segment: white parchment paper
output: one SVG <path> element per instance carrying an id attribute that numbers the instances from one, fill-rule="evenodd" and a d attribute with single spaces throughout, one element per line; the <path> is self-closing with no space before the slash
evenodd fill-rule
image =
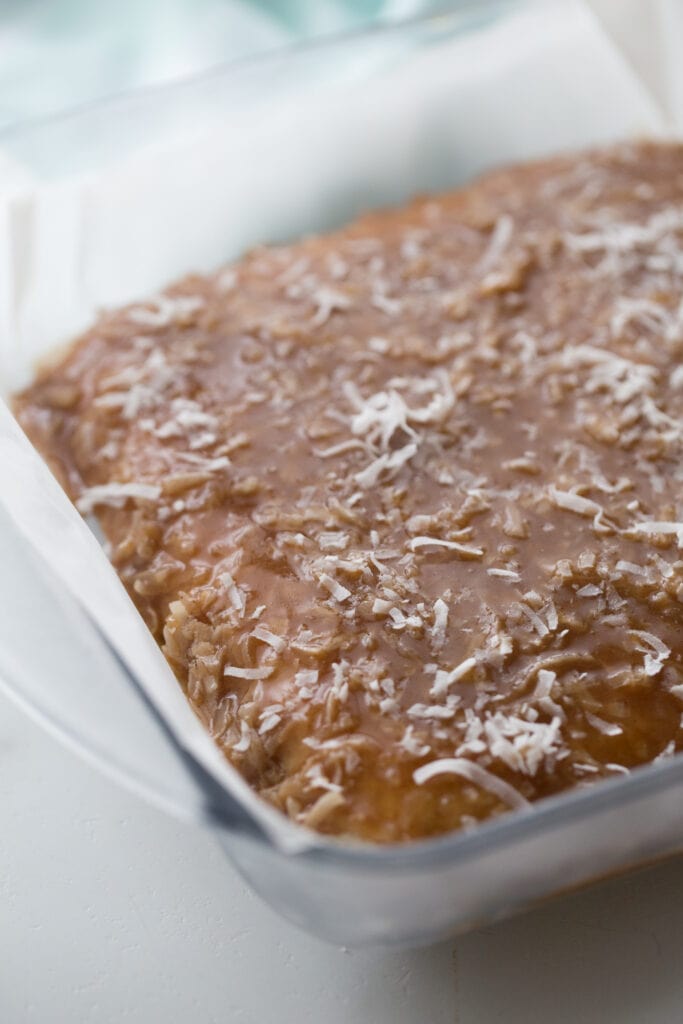
<path id="1" fill-rule="evenodd" d="M 83 173 L 48 175 L 38 150 L 15 137 L 0 156 L 0 387 L 5 395 L 29 379 L 35 360 L 91 322 L 99 308 L 145 295 L 185 272 L 213 268 L 257 243 L 294 237 L 337 224 L 364 208 L 401 201 L 420 191 L 453 186 L 489 165 L 617 139 L 661 132 L 666 126 L 656 105 L 588 11 L 578 0 L 559 3 L 531 3 L 483 23 L 465 36 L 439 37 L 433 23 L 422 46 L 395 39 L 362 54 L 361 68 L 351 76 L 322 75 L 274 95 L 259 87 L 252 96 L 197 111 L 196 128 L 142 142 L 127 154 L 110 145 L 111 155 Z M 184 748 L 285 848 L 316 841 L 258 802 L 199 725 L 163 658 L 93 536 L 0 402 L 0 498 L 19 532 L 43 558 L 68 594 L 85 607 L 137 678 Z M 139 115 L 139 103 L 113 108 L 101 114 L 114 141 L 125 120 Z M 105 727 L 115 736 L 126 724 L 111 715 Z M 169 119 L 178 100 L 177 90 L 169 96 Z M 50 127 L 50 144 L 60 136 L 58 125 Z M 83 133 L 93 112 L 81 114 Z M 12 599 L 0 583 L 0 602 Z M 147 751 L 139 750 L 137 764 L 143 766 Z M 45 687 L 59 686 L 59 680 L 45 678 Z M 315 59 L 324 68 L 324 53 Z"/>

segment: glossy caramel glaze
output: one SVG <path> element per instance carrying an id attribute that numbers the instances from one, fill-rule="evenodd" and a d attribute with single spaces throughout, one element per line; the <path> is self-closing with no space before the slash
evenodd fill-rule
<path id="1" fill-rule="evenodd" d="M 435 835 L 665 756 L 681 748 L 683 699 L 683 366 L 683 148 L 645 143 L 499 171 L 460 191 L 365 217 L 341 232 L 286 247 L 258 249 L 212 277 L 191 277 L 151 300 L 105 316 L 16 400 L 18 418 L 84 513 L 95 512 L 109 540 L 111 558 L 198 714 L 230 760 L 263 796 L 297 820 L 326 832 L 385 842 Z"/>

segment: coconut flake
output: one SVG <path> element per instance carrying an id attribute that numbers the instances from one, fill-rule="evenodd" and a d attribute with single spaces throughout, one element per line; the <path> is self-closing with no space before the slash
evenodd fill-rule
<path id="1" fill-rule="evenodd" d="M 161 294 L 148 300 L 147 306 L 133 306 L 128 311 L 128 319 L 145 326 L 154 328 L 167 326 L 175 320 L 180 319 L 195 312 L 204 305 L 204 300 L 197 296 L 172 296 L 165 294 Z"/>
<path id="2" fill-rule="evenodd" d="M 321 549 L 327 551 L 344 551 L 348 546 L 350 541 L 350 537 L 348 533 L 341 531 L 322 531 L 317 538 L 318 544 Z"/>
<path id="3" fill-rule="evenodd" d="M 548 635 L 550 631 L 546 624 L 536 612 L 525 603 L 520 603 L 516 605 L 530 622 L 533 627 L 540 637 L 544 637 Z"/>
<path id="4" fill-rule="evenodd" d="M 482 274 L 489 272 L 498 262 L 511 241 L 514 228 L 514 222 L 510 214 L 502 214 L 497 220 L 490 238 L 489 243 L 477 266 L 478 271 Z"/>
<path id="5" fill-rule="evenodd" d="M 258 731 L 261 736 L 275 729 L 281 720 L 281 715 L 277 713 L 271 713 L 264 716 L 259 727 Z"/>
<path id="6" fill-rule="evenodd" d="M 328 694 L 332 694 L 340 703 L 345 703 L 349 695 L 349 686 L 348 681 L 345 677 L 345 670 L 348 666 L 346 662 L 343 662 L 332 665 L 332 681 L 329 687 Z"/>
<path id="7" fill-rule="evenodd" d="M 335 600 L 342 602 L 348 599 L 351 595 L 351 591 L 349 590 L 328 574 L 322 573 L 319 578 L 319 583 L 327 589 Z"/>
<path id="8" fill-rule="evenodd" d="M 429 753 L 431 748 L 428 744 L 423 744 L 414 736 L 414 727 L 412 724 L 407 726 L 403 735 L 399 743 L 400 746 L 413 756 L 418 757 L 422 757 Z"/>
<path id="9" fill-rule="evenodd" d="M 599 768 L 595 764 L 580 762 L 576 762 L 573 766 L 574 770 L 583 774 L 596 774 L 599 772 Z"/>
<path id="10" fill-rule="evenodd" d="M 411 443 L 389 454 L 382 454 L 363 470 L 355 474 L 354 479 L 361 486 L 366 489 L 375 485 L 384 472 L 388 470 L 394 473 L 417 453 L 417 447 L 416 443 Z"/>
<path id="11" fill-rule="evenodd" d="M 416 441 L 418 437 L 411 424 L 416 423 L 422 425 L 441 421 L 453 407 L 455 400 L 453 388 L 447 374 L 442 372 L 435 376 L 418 380 L 402 378 L 396 378 L 389 382 L 393 387 L 374 393 L 364 400 L 352 383 L 347 382 L 344 389 L 347 398 L 356 411 L 351 418 L 351 430 L 354 435 L 363 437 L 382 451 L 386 452 L 396 431 L 400 430 Z M 396 388 L 408 386 L 421 393 L 432 393 L 432 397 L 425 407 L 411 408 Z"/>
<path id="12" fill-rule="evenodd" d="M 358 472 L 354 476 L 355 481 L 363 488 L 367 489 L 376 485 L 382 473 L 386 467 L 389 459 L 389 455 L 381 455 L 363 470 Z"/>
<path id="13" fill-rule="evenodd" d="M 316 305 L 316 311 L 310 321 L 311 326 L 316 327 L 324 325 L 335 311 L 345 311 L 350 307 L 351 303 L 349 297 L 335 289 L 322 285 L 314 292 L 313 299 Z"/>
<path id="14" fill-rule="evenodd" d="M 545 762 L 557 755 L 560 741 L 561 720 L 559 716 L 552 719 L 550 723 L 530 722 L 515 715 L 507 715 L 497 711 L 494 715 L 488 715 L 483 722 L 484 730 L 492 757 L 502 760 L 512 770 L 534 777 Z"/>
<path id="15" fill-rule="evenodd" d="M 680 312 L 673 313 L 660 304 L 642 297 L 636 298 L 620 297 L 615 304 L 614 312 L 610 321 L 610 330 L 614 338 L 619 338 L 628 324 L 633 321 L 659 335 L 663 333 L 667 340 L 673 341 L 679 336 L 681 331 Z"/>
<path id="16" fill-rule="evenodd" d="M 452 550 L 465 556 L 477 558 L 482 557 L 484 553 L 482 549 L 464 545 L 458 542 L 423 535 L 411 538 L 408 542 L 408 546 L 412 552 L 423 547 L 440 547 Z"/>
<path id="17" fill-rule="evenodd" d="M 265 626 L 260 624 L 252 631 L 251 635 L 269 646 L 278 653 L 285 649 L 286 645 L 286 641 L 282 637 L 277 635 L 272 632 Z"/>
<path id="18" fill-rule="evenodd" d="M 416 433 L 408 424 L 410 409 L 401 395 L 395 390 L 377 392 L 364 400 L 354 386 L 348 382 L 345 388 L 346 396 L 358 410 L 351 418 L 351 430 L 354 435 L 366 438 L 373 444 L 386 451 L 395 432 L 401 430 L 415 439 Z"/>
<path id="19" fill-rule="evenodd" d="M 448 604 L 441 598 L 437 598 L 433 606 L 433 613 L 434 619 L 431 631 L 433 642 L 433 647 L 438 650 L 445 645 L 449 611 Z"/>
<path id="20" fill-rule="evenodd" d="M 560 490 L 551 485 L 549 489 L 549 494 L 554 503 L 559 507 L 566 510 L 572 511 L 583 516 L 593 516 L 599 513 L 604 513 L 603 507 L 596 502 L 569 491 Z"/>
<path id="21" fill-rule="evenodd" d="M 421 786 L 440 774 L 454 774 L 471 782 L 495 796 L 502 802 L 514 809 L 529 808 L 531 804 L 511 785 L 485 769 L 480 765 L 466 758 L 455 757 L 438 759 L 422 766 L 414 771 L 413 776 L 415 783 Z"/>
<path id="22" fill-rule="evenodd" d="M 236 743 L 232 745 L 232 751 L 236 753 L 244 753 L 249 749 L 251 742 L 251 735 L 252 731 L 246 721 L 242 720 L 240 722 L 240 727 L 241 733 L 240 738 Z"/>
<path id="23" fill-rule="evenodd" d="M 463 678 L 476 667 L 477 662 L 475 657 L 469 657 L 463 661 L 453 669 L 448 671 L 437 669 L 434 683 L 429 691 L 431 696 L 435 697 L 439 697 L 446 693 L 451 685 Z"/>
<path id="24" fill-rule="evenodd" d="M 345 803 L 345 798 L 341 792 L 325 792 L 320 797 L 307 812 L 300 816 L 300 821 L 305 825 L 313 829 L 317 828 L 321 821 L 340 806 Z"/>
<path id="25" fill-rule="evenodd" d="M 543 608 L 550 633 L 557 630 L 559 623 L 559 619 L 556 607 L 553 601 L 549 600 L 546 606 Z"/>
<path id="26" fill-rule="evenodd" d="M 650 578 L 650 571 L 648 567 L 627 561 L 623 560 L 619 560 L 616 564 L 616 570 L 621 573 L 626 572 L 644 578 Z"/>
<path id="27" fill-rule="evenodd" d="M 554 700 L 551 695 L 553 687 L 557 679 L 556 672 L 542 668 L 538 671 L 536 687 L 532 698 L 540 709 L 553 718 L 557 718 L 561 721 L 565 721 L 566 715 L 563 707 Z"/>
<path id="28" fill-rule="evenodd" d="M 683 549 L 683 522 L 669 521 L 644 521 L 633 525 L 630 529 L 635 533 L 650 537 L 665 536 L 675 536 L 679 547 Z"/>
<path id="29" fill-rule="evenodd" d="M 398 299 L 389 297 L 384 291 L 377 289 L 372 292 L 370 300 L 372 305 L 380 311 L 391 317 L 398 315 L 402 309 L 402 302 Z"/>
<path id="30" fill-rule="evenodd" d="M 597 224 L 594 229 L 582 234 L 568 234 L 564 241 L 569 250 L 579 253 L 605 252 L 605 256 L 596 272 L 618 275 L 623 274 L 626 269 L 639 266 L 643 259 L 642 247 L 654 248 L 655 252 L 647 256 L 648 265 L 652 259 L 659 259 L 658 269 L 670 269 L 677 266 L 678 250 L 676 246 L 673 253 L 662 248 L 662 243 L 671 237 L 672 232 L 680 231 L 683 226 L 683 211 L 674 207 L 666 207 L 652 215 L 645 223 L 615 221 Z"/>
<path id="31" fill-rule="evenodd" d="M 641 644 L 637 649 L 644 653 L 644 668 L 647 676 L 653 677 L 659 674 L 664 666 L 664 662 L 671 656 L 671 650 L 661 639 L 646 631 L 636 630 L 630 630 L 631 635 L 637 638 Z"/>
<path id="32" fill-rule="evenodd" d="M 557 674 L 553 671 L 545 669 L 539 669 L 537 676 L 537 684 L 535 689 L 534 696 L 538 698 L 545 698 L 550 696 L 554 685 L 557 679 Z"/>
<path id="33" fill-rule="evenodd" d="M 161 489 L 156 485 L 130 482 L 126 483 L 113 482 L 89 487 L 82 492 L 76 503 L 78 510 L 85 515 L 91 514 L 97 506 L 104 505 L 119 508 L 123 508 L 128 500 L 154 501 L 160 497 Z"/>
<path id="34" fill-rule="evenodd" d="M 630 770 L 626 767 L 620 764 L 610 762 L 605 764 L 605 768 L 616 773 L 627 775 L 630 775 Z"/>
<path id="35" fill-rule="evenodd" d="M 339 455 L 344 454 L 349 451 L 358 449 L 366 451 L 366 447 L 359 439 L 349 439 L 325 449 L 313 449 L 313 453 L 320 458 L 326 458 L 335 457 Z"/>
<path id="36" fill-rule="evenodd" d="M 236 584 L 231 574 L 227 571 L 219 574 L 217 578 L 227 589 L 228 595 L 233 608 L 243 617 L 246 605 L 246 599 L 244 593 Z"/>
<path id="37" fill-rule="evenodd" d="M 324 773 L 320 764 L 315 764 L 307 770 L 305 774 L 308 781 L 308 789 L 323 789 L 329 792 L 338 793 L 342 793 L 342 787 L 337 783 L 331 781 Z"/>
<path id="38" fill-rule="evenodd" d="M 224 676 L 229 677 L 239 678 L 247 680 L 262 680 L 267 678 L 273 673 L 273 666 L 260 666 L 251 668 L 247 668 L 239 666 L 226 665 L 223 670 Z"/>
<path id="39" fill-rule="evenodd" d="M 492 577 L 510 580 L 510 582 L 521 582 L 521 575 L 516 571 L 493 567 L 486 570 L 488 575 Z"/>
<path id="40" fill-rule="evenodd" d="M 622 727 L 615 723 L 608 722 L 589 712 L 586 712 L 585 717 L 589 724 L 604 735 L 612 736 L 621 735 L 623 731 Z"/>
<path id="41" fill-rule="evenodd" d="M 296 672 L 294 678 L 294 682 L 297 687 L 308 687 L 317 684 L 319 676 L 318 670 L 314 669 L 304 669 Z"/>
<path id="42" fill-rule="evenodd" d="M 447 707 L 443 705 L 427 705 L 423 703 L 417 703 L 408 708 L 407 713 L 410 717 L 427 720 L 432 719 L 449 719 L 455 716 L 455 709 L 452 707 Z"/>

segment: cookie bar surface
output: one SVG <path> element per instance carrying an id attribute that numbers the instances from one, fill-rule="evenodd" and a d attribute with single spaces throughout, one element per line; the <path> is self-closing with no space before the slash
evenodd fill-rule
<path id="1" fill-rule="evenodd" d="M 262 796 L 299 822 L 332 834 L 386 843 L 433 836 L 666 756 L 681 748 L 683 697 L 683 147 L 640 143 L 501 170 L 457 191 L 366 216 L 335 234 L 253 252 L 212 276 L 188 278 L 154 298 L 105 315 L 15 400 L 18 418 L 82 512 L 98 516 L 113 562 L 196 711 L 228 758 Z"/>

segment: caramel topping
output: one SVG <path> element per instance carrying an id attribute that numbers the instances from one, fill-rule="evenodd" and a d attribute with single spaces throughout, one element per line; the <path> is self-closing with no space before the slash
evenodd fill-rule
<path id="1" fill-rule="evenodd" d="M 326 832 L 385 842 L 434 835 L 671 754 L 683 744 L 683 461 L 683 147 L 651 143 L 497 171 L 464 190 L 368 216 L 334 235 L 250 253 L 238 264 L 211 277 L 191 277 L 148 301 L 106 315 L 15 402 L 19 419 L 84 514 L 96 513 L 108 540 L 112 560 L 196 710 L 229 759 L 261 794 L 296 820 Z"/>

